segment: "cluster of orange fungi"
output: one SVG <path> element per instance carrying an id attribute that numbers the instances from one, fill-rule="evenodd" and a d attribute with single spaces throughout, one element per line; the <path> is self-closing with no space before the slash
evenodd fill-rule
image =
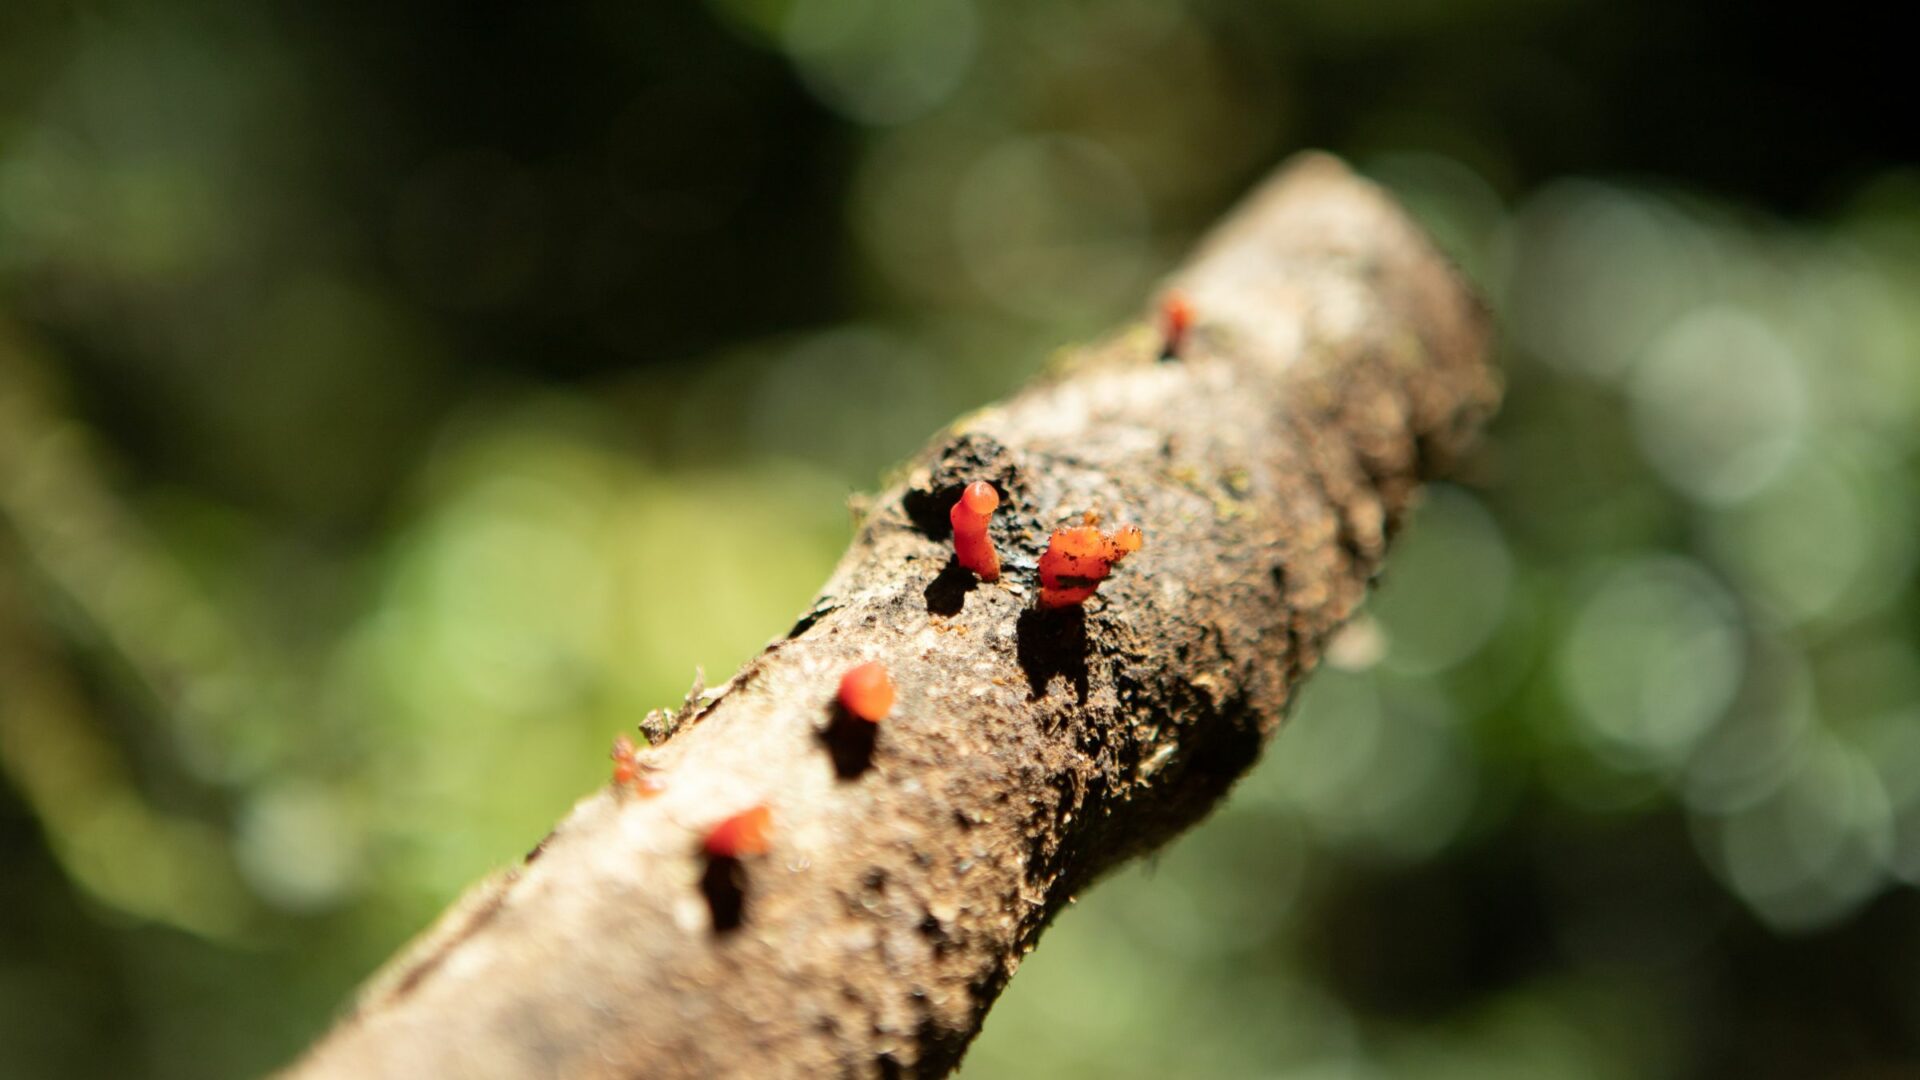
<path id="1" fill-rule="evenodd" d="M 1055 529 L 1038 564 L 1039 605 L 1047 610 L 1078 605 L 1091 598 L 1119 561 L 1141 548 L 1145 539 L 1139 527 L 1127 523 L 1106 534 L 1099 529 L 1096 516 L 1089 512 L 1083 524 Z M 985 582 L 998 582 L 1001 572 L 1000 559 L 987 530 L 1002 498 L 994 485 L 984 480 L 968 483 L 950 509 L 955 562 Z M 773 835 L 772 812 L 763 803 L 725 817 L 706 832 L 700 848 L 710 860 L 739 860 L 768 853 Z M 835 700 L 848 716 L 876 725 L 892 712 L 897 691 L 884 663 L 870 660 L 845 671 L 840 680 Z M 643 749 L 624 733 L 615 739 L 612 750 L 614 785 L 621 790 L 648 798 L 666 788 L 642 757 Z M 1183 350 L 1194 316 L 1190 303 L 1176 291 L 1165 296 L 1160 305 L 1161 359 L 1177 359 Z"/>

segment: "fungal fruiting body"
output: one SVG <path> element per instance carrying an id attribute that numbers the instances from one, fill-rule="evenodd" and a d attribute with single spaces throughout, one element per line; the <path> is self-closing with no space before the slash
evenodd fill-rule
<path id="1" fill-rule="evenodd" d="M 765 805 L 758 805 L 721 820 L 709 830 L 702 841 L 706 864 L 700 879 L 700 888 L 710 908 L 715 933 L 729 932 L 741 926 L 745 913 L 747 879 L 742 861 L 749 857 L 766 855 L 770 848 L 771 814 Z"/>
<path id="2" fill-rule="evenodd" d="M 1000 572 L 999 559 L 987 531 L 991 515 L 1000 503 L 999 494 L 991 483 L 977 480 L 966 487 L 949 512 L 953 531 L 955 556 L 960 565 L 977 575 L 982 581 L 993 582 L 998 580 Z"/>
<path id="3" fill-rule="evenodd" d="M 1100 583 L 1110 574 L 1112 566 L 1143 546 L 1143 534 L 1137 526 L 1122 525 L 1109 535 L 1101 533 L 1094 523 L 1055 530 L 1039 563 L 1040 588 L 1039 601 L 1042 607 L 1055 608 L 1081 604 L 1095 594 Z"/>
<path id="4" fill-rule="evenodd" d="M 838 690 L 838 701 L 851 716 L 876 724 L 889 714 L 895 699 L 895 687 L 884 664 L 878 661 L 871 661 L 849 669 L 841 678 Z"/>
<path id="5" fill-rule="evenodd" d="M 617 786 L 647 796 L 655 795 L 664 789 L 664 785 L 652 775 L 640 758 L 642 750 L 629 735 L 621 734 L 615 738 L 610 755 L 614 763 L 613 780 Z"/>
<path id="6" fill-rule="evenodd" d="M 767 807 L 758 805 L 722 820 L 708 832 L 703 842 L 704 851 L 709 857 L 719 859 L 738 859 L 766 854 L 770 847 L 771 815 Z"/>
<path id="7" fill-rule="evenodd" d="M 1168 292 L 1162 299 L 1160 309 L 1162 343 L 1161 360 L 1172 360 L 1178 357 L 1183 350 L 1189 330 L 1193 321 L 1193 308 L 1183 293 Z"/>

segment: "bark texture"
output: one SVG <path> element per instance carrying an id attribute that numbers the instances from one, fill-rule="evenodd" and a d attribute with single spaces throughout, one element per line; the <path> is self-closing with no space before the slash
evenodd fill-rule
<path id="1" fill-rule="evenodd" d="M 1359 605 L 1420 482 L 1463 452 L 1497 402 L 1483 311 L 1448 263 L 1383 193 L 1324 156 L 1287 166 L 1217 229 L 1174 280 L 1198 315 L 1181 358 L 1163 362 L 1157 333 L 1145 321 L 1065 357 L 1054 371 L 1009 401 L 961 419 L 876 498 L 847 555 L 800 623 L 726 683 L 649 726 L 662 738 L 647 754 L 666 790 L 648 799 L 609 788 L 584 799 L 520 865 L 481 884 L 393 962 L 290 1074 L 305 1078 L 941 1075 L 955 1065 L 995 999 L 1055 912 L 1102 873 L 1198 821 L 1256 758 L 1331 634 Z M 1033 568 L 1051 530 L 1089 512 L 1143 527 L 1147 539 L 1083 609 L 1038 610 Z M 991 479 L 1005 496 L 990 529 L 1005 566 L 1001 582 L 982 585 L 952 563 L 947 512 L 963 484 Z M 899 688 L 898 705 L 877 728 L 848 723 L 832 704 L 841 672 L 871 658 L 886 662 Z M 716 866 L 699 852 L 708 827 L 756 803 L 772 809 L 771 852 Z"/>

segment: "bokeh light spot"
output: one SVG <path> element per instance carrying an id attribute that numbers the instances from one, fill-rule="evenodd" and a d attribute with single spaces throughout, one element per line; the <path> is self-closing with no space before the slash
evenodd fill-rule
<path id="1" fill-rule="evenodd" d="M 242 810 L 234 846 L 238 862 L 250 885 L 265 898 L 287 910 L 312 911 L 326 908 L 346 898 L 358 883 L 362 868 L 361 842 L 356 827 L 350 822 L 345 802 L 328 789 L 314 782 L 297 780 L 266 787 L 254 794 Z"/>
<path id="2" fill-rule="evenodd" d="M 1066 136 L 1034 136 L 1009 139 L 982 156 L 966 173 L 956 197 L 951 224 L 964 262 L 979 290 L 1008 310 L 1038 319 L 1079 321 L 1117 309 L 1136 293 L 1146 275 L 1148 208 L 1136 179 L 1116 156 L 1092 140 Z"/>
<path id="3" fill-rule="evenodd" d="M 1506 612 L 1512 581 L 1512 561 L 1498 526 L 1474 496 L 1453 485 L 1432 486 L 1396 551 L 1394 569 L 1369 607 L 1383 625 L 1388 641 L 1385 663 L 1392 670 L 1406 674 L 1430 674 L 1454 666 L 1475 653 L 1499 625 Z"/>
<path id="4" fill-rule="evenodd" d="M 909 4 L 882 0 L 795 0 L 785 19 L 784 44 L 806 84 L 820 99 L 853 119 L 873 124 L 898 124 L 934 108 L 955 91 L 972 60 L 977 30 L 971 0 L 915 0 Z"/>
<path id="5" fill-rule="evenodd" d="M 1636 434 L 1649 461 L 1679 490 L 1708 503 L 1726 503 L 1757 491 L 1781 469 L 1800 440 L 1807 413 L 1808 391 L 1800 363 L 1782 338 L 1757 319 L 1734 309 L 1712 308 L 1689 315 L 1653 342 L 1631 378 L 1632 414 Z"/>
<path id="6" fill-rule="evenodd" d="M 1732 700 L 1743 670 L 1743 643 L 1737 605 L 1722 586 L 1694 562 L 1674 556 L 1650 556 L 1612 570 L 1587 597 L 1563 643 L 1559 666 L 1561 685 L 1571 701 L 1582 732 L 1596 748 L 1625 762 L 1665 768 L 1679 763 Z"/>
<path id="7" fill-rule="evenodd" d="M 1662 327 L 1710 295 L 1708 246 L 1686 220 L 1652 198 L 1587 181 L 1569 180 L 1551 184 L 1526 202 L 1517 215 L 1507 260 L 1506 305 L 1516 340 L 1536 356 L 1561 369 L 1603 379 L 1622 377 Z"/>

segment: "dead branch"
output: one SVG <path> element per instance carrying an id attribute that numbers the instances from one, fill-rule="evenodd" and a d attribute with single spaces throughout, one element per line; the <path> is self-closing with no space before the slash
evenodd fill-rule
<path id="1" fill-rule="evenodd" d="M 687 711 L 670 737 L 644 755 L 665 790 L 652 798 L 609 788 L 585 798 L 520 865 L 481 884 L 393 962 L 290 1074 L 305 1078 L 939 1075 L 954 1067 L 995 999 L 1056 911 L 1103 872 L 1194 824 L 1255 760 L 1329 636 L 1359 605 L 1420 482 L 1463 452 L 1497 401 L 1483 312 L 1448 264 L 1382 193 L 1325 156 L 1293 162 L 1217 229 L 1173 282 L 1197 315 L 1175 358 L 1163 361 L 1160 334 L 1143 322 L 1080 352 L 1012 400 L 963 419 L 922 453 L 903 482 L 884 492 L 814 606 L 788 634 Z M 1051 531 L 1089 512 L 1143 526 L 1147 540 L 1084 607 L 1038 608 L 1033 569 Z M 953 563 L 947 512 L 964 483 L 989 479 L 1006 497 L 990 528 L 1006 571 L 986 585 Z M 898 685 L 898 705 L 863 741 L 832 704 L 841 672 L 871 658 L 884 661 Z M 721 818 L 762 803 L 772 810 L 771 851 L 730 863 L 701 854 L 702 836 Z"/>

